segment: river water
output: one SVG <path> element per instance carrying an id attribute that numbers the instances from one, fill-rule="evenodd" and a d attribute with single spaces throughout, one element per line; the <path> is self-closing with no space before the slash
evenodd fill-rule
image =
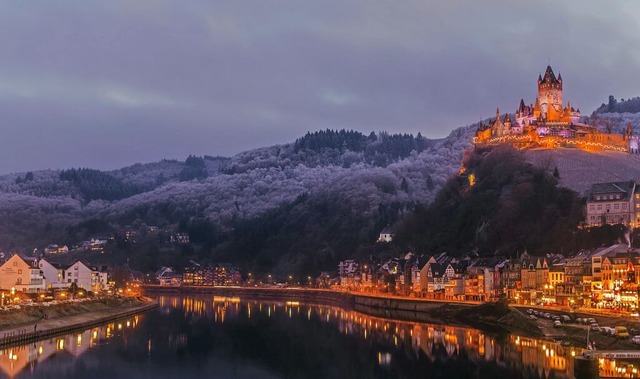
<path id="1" fill-rule="evenodd" d="M 207 296 L 158 296 L 160 308 L 143 314 L 75 333 L 0 351 L 0 377 L 17 378 L 175 378 L 185 379 L 206 378 L 531 378 L 573 378 L 573 355 L 582 353 L 580 348 L 518 336 L 496 337 L 475 329 L 399 321 L 374 317 L 336 307 L 288 302 L 261 302 L 244 299 Z M 637 377 L 633 362 L 602 361 L 600 376 Z"/>

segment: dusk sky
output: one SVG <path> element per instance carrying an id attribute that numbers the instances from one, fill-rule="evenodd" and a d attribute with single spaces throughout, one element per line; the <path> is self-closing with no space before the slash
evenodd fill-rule
<path id="1" fill-rule="evenodd" d="M 327 128 L 416 133 L 435 138 L 446 136 L 451 130 L 494 115 L 496 107 L 512 113 L 522 97 L 528 103 L 535 100 L 537 77 L 549 63 L 564 78 L 564 99 L 588 115 L 612 94 L 618 99 L 640 96 L 640 3 L 636 1 L 526 1 L 286 1 L 164 1 L 159 0 L 59 1 L 46 2 L 10 1 L 0 2 L 0 173 L 56 168 L 85 167 L 110 169 L 168 158 L 185 159 L 189 154 L 230 156 L 248 149 L 290 142 L 310 131 Z"/>

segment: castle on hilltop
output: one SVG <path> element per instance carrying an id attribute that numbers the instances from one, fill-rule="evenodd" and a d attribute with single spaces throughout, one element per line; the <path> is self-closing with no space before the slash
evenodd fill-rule
<path id="1" fill-rule="evenodd" d="M 543 148 L 574 147 L 586 150 L 606 150 L 638 153 L 638 138 L 631 135 L 631 128 L 629 124 L 624 134 L 617 134 L 603 133 L 594 126 L 581 122 L 580 110 L 575 108 L 568 102 L 564 106 L 563 99 L 563 80 L 560 74 L 556 77 L 551 67 L 547 66 L 544 76 L 538 75 L 538 96 L 533 104 L 526 105 L 522 98 L 516 111 L 514 121 L 507 113 L 502 118 L 498 109 L 494 120 L 487 124 L 480 123 L 473 141 L 476 145 L 510 144 L 517 148 L 531 148 L 536 147 Z"/>

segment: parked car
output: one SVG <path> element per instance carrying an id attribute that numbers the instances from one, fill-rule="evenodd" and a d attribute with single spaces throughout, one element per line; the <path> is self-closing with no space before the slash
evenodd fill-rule
<path id="1" fill-rule="evenodd" d="M 555 322 L 554 320 L 554 325 L 552 325 L 556 328 L 558 328 L 562 327 L 562 325 L 561 321 L 557 320 Z"/>
<path id="2" fill-rule="evenodd" d="M 532 314 L 528 317 L 532 320 L 537 320 L 537 317 L 534 315 Z"/>
<path id="3" fill-rule="evenodd" d="M 624 326 L 615 326 L 614 334 L 616 338 L 620 339 L 624 339 L 629 338 L 629 333 L 626 327 Z"/>
<path id="4" fill-rule="evenodd" d="M 583 319 L 584 318 L 577 318 L 576 321 L 576 323 L 581 324 L 584 322 Z"/>
<path id="5" fill-rule="evenodd" d="M 567 315 L 561 315 L 560 318 L 561 316 L 561 321 L 563 321 L 563 323 L 567 323 L 571 322 L 571 318 Z"/>
<path id="6" fill-rule="evenodd" d="M 610 327 L 609 327 L 603 326 L 605 327 L 601 327 L 600 330 L 602 334 L 607 335 L 613 336 L 614 334 L 614 328 Z"/>
<path id="7" fill-rule="evenodd" d="M 548 319 L 552 318 L 551 317 L 551 314 L 547 312 L 545 314 L 544 312 L 544 317 Z"/>
<path id="8" fill-rule="evenodd" d="M 527 309 L 527 314 L 531 314 L 530 315 L 534 313 L 534 310 L 532 309 Z"/>
<path id="9" fill-rule="evenodd" d="M 600 328 L 598 324 L 597 323 L 594 323 L 590 324 L 590 329 L 593 331 L 600 331 Z"/>
<path id="10" fill-rule="evenodd" d="M 631 342 L 634 344 L 640 345 L 640 335 L 635 335 L 635 336 L 631 338 Z"/>
<path id="11" fill-rule="evenodd" d="M 589 324 L 597 323 L 597 321 L 593 318 L 588 318 L 586 323 Z"/>

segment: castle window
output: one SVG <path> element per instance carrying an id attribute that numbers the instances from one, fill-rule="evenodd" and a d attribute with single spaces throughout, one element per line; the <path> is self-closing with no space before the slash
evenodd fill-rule
<path id="1" fill-rule="evenodd" d="M 614 205 L 614 209 L 618 210 L 620 207 L 618 203 L 617 203 Z"/>

